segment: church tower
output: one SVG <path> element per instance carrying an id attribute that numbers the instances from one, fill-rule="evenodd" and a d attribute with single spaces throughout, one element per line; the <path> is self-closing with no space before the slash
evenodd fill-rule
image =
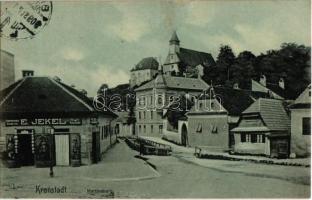
<path id="1" fill-rule="evenodd" d="M 180 52 L 180 41 L 177 35 L 176 31 L 173 31 L 171 38 L 169 41 L 169 51 L 168 55 L 164 64 L 163 71 L 166 74 L 171 74 L 173 71 L 177 73 L 178 71 L 179 73 L 178 64 L 180 61 L 178 55 Z"/>
<path id="2" fill-rule="evenodd" d="M 181 52 L 180 51 L 180 41 L 176 33 L 176 31 L 173 31 L 173 33 L 169 42 L 170 47 L 169 48 L 169 54 L 173 54 Z"/>

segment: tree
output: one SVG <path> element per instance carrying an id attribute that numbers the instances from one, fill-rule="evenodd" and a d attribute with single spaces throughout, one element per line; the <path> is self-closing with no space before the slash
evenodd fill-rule
<path id="1" fill-rule="evenodd" d="M 231 68 L 235 61 L 235 56 L 233 52 L 231 47 L 228 45 L 221 45 L 217 59 L 216 64 L 216 68 L 219 76 L 216 81 L 215 79 L 216 84 L 224 84 L 226 80 L 230 80 L 231 78 Z"/>
<path id="2" fill-rule="evenodd" d="M 234 82 L 239 83 L 239 87 L 246 89 L 250 87 L 251 78 L 254 78 L 255 76 L 254 64 L 256 59 L 256 57 L 252 52 L 248 51 L 244 51 L 240 53 L 235 60 L 235 62 L 232 67 L 232 72 L 231 74 L 233 83 Z"/>

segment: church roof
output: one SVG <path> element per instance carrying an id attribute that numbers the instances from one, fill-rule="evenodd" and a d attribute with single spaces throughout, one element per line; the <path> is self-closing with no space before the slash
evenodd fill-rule
<path id="1" fill-rule="evenodd" d="M 159 85 L 163 88 L 183 89 L 190 90 L 195 90 L 199 91 L 199 90 L 203 91 L 209 87 L 209 85 L 201 79 L 197 78 L 191 78 L 179 77 L 161 74 L 158 74 L 156 78 L 148 82 L 136 89 L 134 90 L 137 91 L 151 89 L 155 87 L 157 88 L 157 85 Z"/>
<path id="2" fill-rule="evenodd" d="M 211 66 L 215 65 L 215 62 L 211 54 L 204 52 L 197 51 L 189 49 L 184 48 L 180 48 L 180 52 L 178 53 L 177 54 L 180 60 L 184 65 L 188 66 L 195 67 L 199 65 L 206 66 Z"/>
<path id="3" fill-rule="evenodd" d="M 24 115 L 37 116 L 60 114 L 63 116 L 77 114 L 89 114 L 94 113 L 105 114 L 115 116 L 115 114 L 109 111 L 99 112 L 94 109 L 92 100 L 75 89 L 63 83 L 54 80 L 48 77 L 26 77 L 4 90 L 0 91 L 0 112 L 2 116 L 19 116 Z"/>
<path id="4" fill-rule="evenodd" d="M 158 62 L 154 57 L 145 57 L 147 58 L 143 58 L 131 71 L 135 71 L 139 70 L 150 69 L 157 70 L 158 68 L 159 63 Z"/>

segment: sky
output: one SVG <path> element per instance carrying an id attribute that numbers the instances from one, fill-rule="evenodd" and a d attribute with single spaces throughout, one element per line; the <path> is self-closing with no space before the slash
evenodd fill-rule
<path id="1" fill-rule="evenodd" d="M 164 61 L 168 52 L 170 38 L 173 30 L 176 30 L 182 47 L 211 53 L 216 60 L 220 45 L 230 45 L 236 55 L 241 51 L 248 50 L 257 55 L 271 49 L 278 49 L 283 42 L 293 42 L 310 46 L 311 42 L 310 0 L 295 0 L 283 1 L 275 0 L 253 1 L 249 0 L 193 1 L 188 0 L 176 1 L 163 0 L 149 1 L 127 1 L 57 2 L 53 2 L 53 11 L 51 19 L 48 25 L 32 39 L 9 40 L 1 37 L 1 48 L 15 54 L 15 66 L 16 80 L 21 79 L 21 69 L 35 70 L 35 76 L 59 76 L 63 82 L 69 85 L 74 84 L 77 89 L 84 89 L 88 91 L 88 96 L 93 96 L 102 83 L 107 83 L 110 87 L 129 82 L 130 70 L 142 59 L 146 57 L 159 57 Z"/>

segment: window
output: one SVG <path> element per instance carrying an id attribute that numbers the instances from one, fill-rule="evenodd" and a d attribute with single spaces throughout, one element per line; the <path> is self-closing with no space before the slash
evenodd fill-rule
<path id="1" fill-rule="evenodd" d="M 144 133 L 146 133 L 146 125 L 144 125 Z"/>
<path id="2" fill-rule="evenodd" d="M 202 131 L 202 125 L 203 124 L 199 123 L 196 130 L 197 133 L 201 133 Z"/>
<path id="3" fill-rule="evenodd" d="M 163 125 L 159 125 L 159 133 L 161 134 L 162 133 Z"/>
<path id="4" fill-rule="evenodd" d="M 153 111 L 151 109 L 150 114 L 150 118 L 153 119 Z"/>
<path id="5" fill-rule="evenodd" d="M 138 115 L 139 113 L 139 119 L 141 119 L 141 112 L 139 110 Z"/>
<path id="6" fill-rule="evenodd" d="M 246 135 L 247 134 L 243 133 L 241 135 L 241 142 L 246 142 Z"/>
<path id="7" fill-rule="evenodd" d="M 265 135 L 262 135 L 262 143 L 265 143 L 265 139 L 266 141 Z"/>
<path id="8" fill-rule="evenodd" d="M 217 134 L 218 132 L 218 128 L 215 124 L 212 129 L 212 133 Z"/>
<path id="9" fill-rule="evenodd" d="M 153 125 L 151 125 L 151 133 L 153 133 Z"/>
<path id="10" fill-rule="evenodd" d="M 151 95 L 150 98 L 150 104 L 153 105 L 153 95 Z"/>
<path id="11" fill-rule="evenodd" d="M 162 104 L 163 102 L 163 100 L 162 95 L 158 95 L 158 100 L 157 98 L 158 104 Z"/>
<path id="12" fill-rule="evenodd" d="M 306 117 L 302 118 L 302 134 L 305 135 L 310 135 L 311 133 L 311 118 L 309 117 Z"/>
<path id="13" fill-rule="evenodd" d="M 141 133 L 141 125 L 139 125 L 139 133 Z"/>
<path id="14" fill-rule="evenodd" d="M 257 134 L 252 134 L 251 133 L 250 138 L 251 143 L 257 143 Z"/>
<path id="15" fill-rule="evenodd" d="M 144 110 L 143 114 L 145 120 L 146 118 L 146 112 Z"/>

